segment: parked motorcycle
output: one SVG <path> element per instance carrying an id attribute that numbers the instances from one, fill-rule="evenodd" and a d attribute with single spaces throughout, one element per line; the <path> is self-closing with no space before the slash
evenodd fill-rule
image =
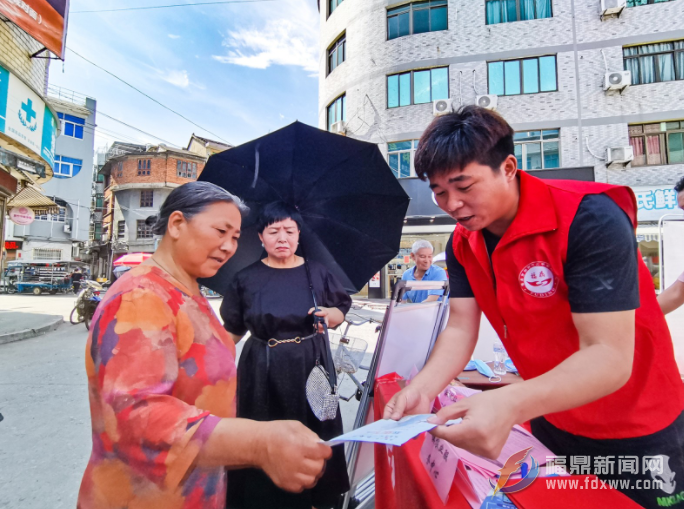
<path id="1" fill-rule="evenodd" d="M 101 300 L 100 294 L 103 289 L 102 285 L 92 280 L 82 280 L 79 292 L 76 299 L 75 306 L 70 315 L 70 320 L 73 325 L 80 323 L 85 323 L 86 329 L 89 330 L 91 320 L 94 315 L 95 311 Z"/>

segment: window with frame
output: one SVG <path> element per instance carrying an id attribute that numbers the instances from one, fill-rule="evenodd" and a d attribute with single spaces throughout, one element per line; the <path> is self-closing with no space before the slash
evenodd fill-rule
<path id="1" fill-rule="evenodd" d="M 327 108 L 327 124 L 329 132 L 332 128 L 332 125 L 337 122 L 342 121 L 346 121 L 346 94 L 343 95 L 334 100 Z"/>
<path id="2" fill-rule="evenodd" d="M 93 225 L 93 240 L 97 240 L 98 241 L 102 239 L 102 223 L 96 221 Z"/>
<path id="3" fill-rule="evenodd" d="M 125 225 L 125 220 L 119 220 L 117 224 L 117 238 L 120 239 L 124 238 L 125 234 L 125 229 L 126 223 Z"/>
<path id="4" fill-rule="evenodd" d="M 552 10 L 552 4 L 551 0 L 486 0 L 486 24 L 488 25 L 519 21 L 549 18 L 553 17 Z"/>
<path id="5" fill-rule="evenodd" d="M 60 177 L 72 177 L 78 174 L 82 168 L 83 164 L 83 160 L 74 158 L 70 158 L 65 156 L 55 155 L 53 171 L 54 175 Z"/>
<path id="6" fill-rule="evenodd" d="M 65 222 L 66 218 L 66 208 L 61 206 L 56 209 L 58 210 L 52 209 L 51 210 L 45 209 L 34 209 L 35 220 L 44 221 L 61 222 Z"/>
<path id="7" fill-rule="evenodd" d="M 197 179 L 197 163 L 177 160 L 177 177 Z"/>
<path id="8" fill-rule="evenodd" d="M 408 140 L 404 141 L 388 143 L 388 163 L 394 174 L 397 178 L 403 178 L 415 176 L 414 158 L 416 149 L 417 149 L 419 140 Z"/>
<path id="9" fill-rule="evenodd" d="M 419 104 L 428 103 L 440 99 L 448 99 L 449 95 L 449 82 L 448 67 L 441 67 L 432 69 L 409 71 L 404 73 L 387 76 L 387 107 L 392 108 L 414 104 Z"/>
<path id="10" fill-rule="evenodd" d="M 65 222 L 66 220 L 66 207 L 59 207 L 59 209 L 57 213 L 53 213 L 51 217 L 52 221 L 55 222 Z"/>
<path id="11" fill-rule="evenodd" d="M 556 55 L 492 62 L 488 62 L 488 88 L 490 94 L 501 95 L 512 95 L 529 94 L 558 91 L 557 80 Z"/>
<path id="12" fill-rule="evenodd" d="M 121 178 L 123 175 L 123 162 L 118 162 L 115 167 L 116 175 L 117 178 Z"/>
<path id="13" fill-rule="evenodd" d="M 58 249 L 47 249 L 43 248 L 41 249 L 33 249 L 33 259 L 37 261 L 42 260 L 40 261 L 49 260 L 62 260 L 62 250 Z"/>
<path id="14" fill-rule="evenodd" d="M 142 208 L 146 208 L 153 207 L 153 190 L 142 190 L 140 193 L 140 207 Z"/>
<path id="15" fill-rule="evenodd" d="M 151 173 L 151 159 L 140 159 L 139 158 L 138 163 L 137 175 L 140 176 L 150 175 Z"/>
<path id="16" fill-rule="evenodd" d="M 428 1 L 416 2 L 387 10 L 387 39 L 389 40 L 409 35 L 430 32 L 448 30 L 448 4 L 447 0 L 430 0 Z"/>
<path id="17" fill-rule="evenodd" d="M 83 139 L 85 123 L 85 119 L 80 118 L 69 114 L 58 113 L 58 118 L 60 119 L 61 129 L 61 135 L 72 137 L 79 139 Z"/>
<path id="18" fill-rule="evenodd" d="M 632 85 L 644 84 L 677 80 L 684 80 L 684 40 L 675 41 L 627 47 L 623 47 L 624 69 L 631 71 Z"/>
<path id="19" fill-rule="evenodd" d="M 332 14 L 337 7 L 344 1 L 342 0 L 328 0 L 328 17 Z"/>
<path id="20" fill-rule="evenodd" d="M 668 2 L 673 0 L 627 0 L 627 2 L 626 6 L 629 7 L 633 7 L 645 5 L 649 5 L 654 4 Z"/>
<path id="21" fill-rule="evenodd" d="M 631 164 L 635 166 L 678 164 L 684 163 L 684 120 L 645 124 L 629 125 L 630 144 L 633 148 L 634 158 Z"/>
<path id="22" fill-rule="evenodd" d="M 328 57 L 327 61 L 328 65 L 328 75 L 336 68 L 346 60 L 346 34 L 344 34 L 339 38 L 338 38 L 328 50 Z"/>
<path id="23" fill-rule="evenodd" d="M 545 130 L 518 132 L 514 133 L 514 150 L 515 156 L 518 162 L 518 168 L 525 170 L 534 170 L 560 168 L 560 153 L 559 149 L 560 135 L 560 129 L 549 129 Z"/>
<path id="24" fill-rule="evenodd" d="M 146 224 L 146 220 L 137 220 L 137 239 L 149 239 L 153 238 L 152 226 Z"/>

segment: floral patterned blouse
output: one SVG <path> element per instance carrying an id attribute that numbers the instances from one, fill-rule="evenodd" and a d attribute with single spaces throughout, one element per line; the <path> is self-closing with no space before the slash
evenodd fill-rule
<path id="1" fill-rule="evenodd" d="M 236 385 L 235 346 L 204 297 L 193 296 L 174 279 L 156 267 L 143 265 L 129 271 L 108 290 L 94 317 L 87 344 L 86 359 L 92 426 L 93 449 L 81 485 L 78 501 L 78 509 L 138 509 L 147 508 L 180 509 L 212 509 L 225 507 L 226 491 L 226 470 L 222 467 L 199 467 L 194 465 L 195 458 L 221 417 L 235 417 L 235 395 Z"/>

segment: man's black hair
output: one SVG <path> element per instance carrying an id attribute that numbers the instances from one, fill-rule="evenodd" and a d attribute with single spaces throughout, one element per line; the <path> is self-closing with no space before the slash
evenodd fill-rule
<path id="1" fill-rule="evenodd" d="M 684 177 L 682 177 L 677 183 L 674 188 L 675 192 L 678 194 L 683 191 L 684 191 Z"/>
<path id="2" fill-rule="evenodd" d="M 489 166 L 496 172 L 507 157 L 514 154 L 513 129 L 501 116 L 493 111 L 474 105 L 467 105 L 453 113 L 438 117 L 431 123 L 421 137 L 415 156 L 415 166 L 417 175 L 423 180 L 457 170 L 461 170 L 473 162 Z"/>

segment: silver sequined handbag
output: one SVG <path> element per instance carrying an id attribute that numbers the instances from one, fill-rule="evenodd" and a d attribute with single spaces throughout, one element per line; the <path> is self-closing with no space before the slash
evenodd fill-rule
<path id="1" fill-rule="evenodd" d="M 339 404 L 339 393 L 336 385 L 332 386 L 329 376 L 324 367 L 317 363 L 310 373 L 306 385 L 306 394 L 307 400 L 315 416 L 321 421 L 332 420 L 336 418 Z"/>

